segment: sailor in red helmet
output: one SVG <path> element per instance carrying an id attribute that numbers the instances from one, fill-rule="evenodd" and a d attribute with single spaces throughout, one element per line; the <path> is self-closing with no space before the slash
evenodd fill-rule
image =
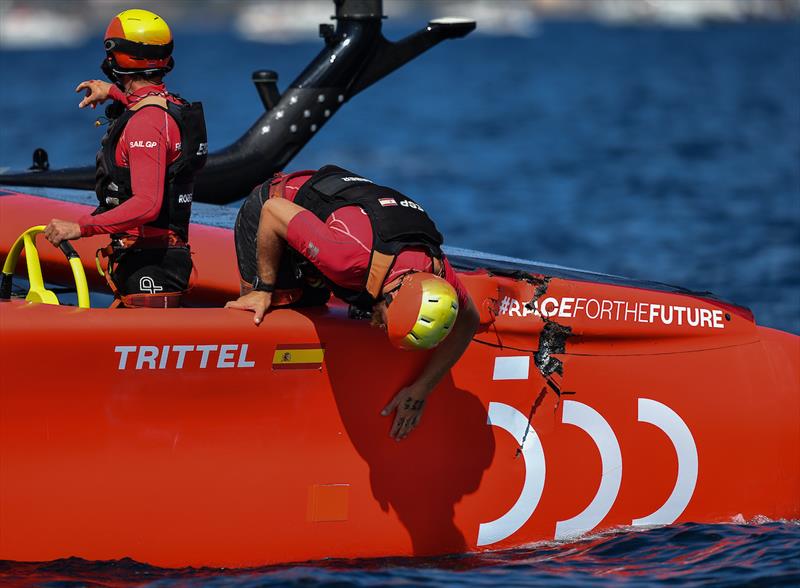
<path id="1" fill-rule="evenodd" d="M 167 307 L 178 306 L 182 292 L 188 288 L 192 267 L 188 236 L 195 173 L 204 165 L 208 153 L 204 116 L 200 103 L 190 103 L 168 92 L 162 78 L 173 68 L 171 32 L 166 22 L 157 15 L 147 10 L 134 9 L 121 12 L 110 21 L 104 40 L 106 56 L 101 68 L 113 84 L 99 80 L 87 80 L 78 85 L 76 92 L 86 92 L 79 108 L 95 107 L 110 98 L 115 102 L 105 110 L 111 122 L 98 153 L 96 190 L 99 207 L 76 222 L 54 219 L 46 226 L 45 237 L 56 246 L 63 240 L 110 233 L 113 242 L 97 254 L 107 260 L 106 278 L 117 299 L 114 305 Z"/>
<path id="2" fill-rule="evenodd" d="M 397 410 L 390 434 L 397 440 L 403 439 L 417 426 L 429 394 L 464 352 L 480 323 L 477 309 L 441 250 L 442 237 L 421 205 L 397 191 L 331 164 L 319 170 L 282 174 L 255 189 L 241 207 L 234 229 L 242 296 L 225 307 L 254 311 L 257 325 L 268 309 L 275 305 L 325 303 L 329 290 L 352 306 L 372 314 L 373 323 L 384 327 L 393 345 L 408 350 L 436 348 L 416 381 L 401 390 L 382 411 L 384 417 Z"/>

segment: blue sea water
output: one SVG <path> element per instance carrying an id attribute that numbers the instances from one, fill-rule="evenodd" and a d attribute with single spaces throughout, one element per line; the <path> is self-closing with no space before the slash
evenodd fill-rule
<path id="1" fill-rule="evenodd" d="M 0 562 L 0 583 L 60 588 L 83 586 L 114 586 L 255 588 L 260 586 L 329 587 L 435 586 L 498 587 L 537 586 L 568 587 L 607 585 L 642 586 L 674 585 L 687 586 L 795 586 L 800 584 L 800 524 L 796 522 L 762 522 L 758 524 L 731 524 L 703 525 L 690 523 L 647 530 L 617 530 L 569 543 L 542 543 L 521 549 L 435 558 L 394 558 L 363 560 L 332 560 L 310 564 L 289 565 L 237 570 L 191 569 L 168 570 L 145 565 L 129 559 L 107 562 L 94 562 L 73 558 L 43 563 Z"/>
<path id="2" fill-rule="evenodd" d="M 685 30 L 646 28 L 606 28 L 591 24 L 545 23 L 535 38 L 473 37 L 443 44 L 353 99 L 292 162 L 291 168 L 311 168 L 333 161 L 415 196 L 431 212 L 451 245 L 709 290 L 753 309 L 759 323 L 800 334 L 800 27 L 796 24 L 749 24 Z M 539 544 L 514 551 L 420 560 L 339 561 L 252 570 L 162 570 L 126 560 L 102 563 L 71 559 L 41 564 L 0 563 L 0 582 L 46 585 L 258 586 L 265 584 L 315 586 L 436 585 L 500 586 L 609 584 L 754 585 L 800 584 L 800 526 L 795 522 L 766 522 L 748 525 L 680 525 L 646 531 L 622 530 L 570 544 Z M 4 92 L 0 93 L 0 166 L 26 168 L 35 147 L 47 148 L 53 168 L 91 163 L 102 131 L 92 126 L 96 113 L 78 111 L 74 87 L 82 79 L 99 76 L 99 39 L 79 48 L 54 51 L 0 51 Z M 176 69 L 169 77 L 170 87 L 205 104 L 212 152 L 232 142 L 257 118 L 262 107 L 249 79 L 253 69 L 277 69 L 283 89 L 319 50 L 320 42 L 273 45 L 242 41 L 227 31 L 177 29 Z M 195 220 L 229 227 L 237 209 L 233 207 L 196 206 Z"/>

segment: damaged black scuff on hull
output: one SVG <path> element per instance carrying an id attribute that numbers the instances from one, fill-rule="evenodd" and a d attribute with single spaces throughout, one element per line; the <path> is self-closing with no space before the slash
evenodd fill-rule
<path id="1" fill-rule="evenodd" d="M 566 339 L 571 336 L 572 332 L 571 328 L 547 319 L 545 319 L 545 323 L 540 335 L 538 348 L 534 355 L 534 360 L 537 367 L 546 379 L 555 373 L 563 377 L 563 362 L 553 355 L 565 354 L 566 350 Z"/>
<path id="2" fill-rule="evenodd" d="M 546 397 L 548 389 L 553 391 L 557 398 L 554 408 L 554 412 L 558 410 L 562 395 L 572 395 L 576 392 L 563 391 L 559 383 L 555 381 L 555 376 L 564 377 L 563 361 L 553 355 L 566 354 L 566 341 L 573 334 L 571 328 L 560 324 L 545 316 L 539 315 L 544 324 L 541 332 L 536 350 L 517 348 L 503 345 L 501 339 L 498 345 L 474 339 L 475 342 L 503 349 L 511 349 L 532 354 L 535 365 L 544 378 L 546 385 L 542 387 L 531 406 L 527 418 L 527 425 L 521 441 L 515 452 L 515 459 L 523 452 L 525 442 L 533 426 L 532 422 L 535 415 Z M 525 304 L 526 308 L 533 309 L 541 298 L 546 294 L 553 277 L 544 275 L 536 275 L 519 270 L 508 272 L 498 272 L 490 271 L 490 275 L 498 275 L 511 278 L 518 281 L 523 281 L 535 286 L 534 294 L 530 301 Z"/>
<path id="3" fill-rule="evenodd" d="M 531 408 L 525 433 L 516 455 L 520 454 L 523 448 L 525 440 L 532 426 L 532 421 L 536 411 L 542 403 L 549 387 L 557 396 L 554 412 L 559 409 L 562 394 L 574 394 L 574 392 L 562 391 L 560 386 L 553 377 L 558 374 L 563 380 L 564 374 L 563 361 L 553 355 L 566 353 L 566 341 L 572 334 L 572 328 L 560 324 L 546 316 L 539 315 L 544 324 L 540 334 L 537 350 L 533 353 L 534 363 L 546 382 L 547 386 L 543 386 Z M 534 309 L 539 300 L 546 294 L 553 276 L 543 276 L 539 281 L 532 298 L 525 306 L 529 309 Z"/>

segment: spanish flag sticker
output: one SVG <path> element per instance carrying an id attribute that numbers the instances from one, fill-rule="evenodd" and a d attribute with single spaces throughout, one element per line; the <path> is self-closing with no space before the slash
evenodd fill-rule
<path id="1" fill-rule="evenodd" d="M 312 369 L 321 370 L 324 357 L 324 347 L 319 343 L 314 343 L 310 344 L 278 344 L 273 356 L 273 370 L 294 369 Z"/>

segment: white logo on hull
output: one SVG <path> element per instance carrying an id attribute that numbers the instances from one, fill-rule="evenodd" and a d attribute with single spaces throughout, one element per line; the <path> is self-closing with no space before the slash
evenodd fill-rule
<path id="1" fill-rule="evenodd" d="M 592 501 L 581 513 L 569 519 L 556 522 L 555 539 L 565 539 L 578 536 L 589 531 L 599 524 L 608 513 L 617 498 L 622 478 L 622 459 L 618 441 L 608 422 L 594 409 L 580 402 L 566 400 L 563 404 L 562 423 L 576 426 L 586 432 L 598 448 L 601 457 L 602 471 L 600 485 Z"/>
<path id="2" fill-rule="evenodd" d="M 696 445 L 690 430 L 678 414 L 664 404 L 651 399 L 638 398 L 638 421 L 651 424 L 663 431 L 672 443 L 675 449 L 678 460 L 678 472 L 675 485 L 671 494 L 665 503 L 658 509 L 650 515 L 632 520 L 632 525 L 661 525 L 671 524 L 682 514 L 692 497 L 696 484 L 698 473 L 698 457 Z"/>
<path id="3" fill-rule="evenodd" d="M 575 297 L 564 297 L 560 299 L 549 297 L 528 304 L 506 295 L 499 304 L 499 315 L 513 317 L 581 318 L 610 321 L 683 326 L 721 329 L 725 329 L 724 311 L 720 309 L 626 301 Z"/>
<path id="4" fill-rule="evenodd" d="M 507 538 L 524 526 L 533 514 L 541 497 L 546 477 L 545 458 L 539 437 L 527 417 L 515 408 L 505 404 L 493 402 L 489 404 L 487 423 L 509 432 L 521 447 L 526 473 L 520 496 L 510 510 L 493 522 L 479 524 L 477 546 L 489 545 Z M 556 522 L 555 539 L 572 538 L 590 531 L 604 519 L 617 499 L 621 485 L 623 464 L 619 443 L 613 429 L 597 410 L 581 402 L 565 400 L 563 404 L 562 423 L 577 426 L 587 433 L 598 449 L 602 465 L 600 485 L 593 499 L 583 511 L 574 517 Z M 693 496 L 698 475 L 698 457 L 696 445 L 690 430 L 681 417 L 665 404 L 646 398 L 638 398 L 638 421 L 650 424 L 662 430 L 674 446 L 678 460 L 678 473 L 673 491 L 662 506 L 650 515 L 632 520 L 633 525 L 671 524 L 682 514 Z M 530 356 L 495 357 L 493 380 L 527 380 Z"/>
<path id="5" fill-rule="evenodd" d="M 478 546 L 488 545 L 499 541 L 511 535 L 524 525 L 537 507 L 543 491 L 545 478 L 545 457 L 541 443 L 532 426 L 529 430 L 527 417 L 514 408 L 505 404 L 492 402 L 489 406 L 487 423 L 501 428 L 511 434 L 520 446 L 525 468 L 525 478 L 522 491 L 512 508 L 499 518 L 488 523 L 480 524 L 477 542 Z"/>
<path id="6" fill-rule="evenodd" d="M 198 365 L 200 369 L 205 369 L 210 366 L 218 369 L 231 368 L 255 368 L 255 361 L 247 360 L 248 344 L 207 344 L 205 345 L 165 345 L 160 347 L 147 345 L 137 346 L 116 346 L 114 351 L 120 354 L 118 370 L 125 370 L 129 369 L 144 370 L 184 369 L 188 357 L 192 364 Z M 130 363 L 135 364 L 132 369 Z"/>

